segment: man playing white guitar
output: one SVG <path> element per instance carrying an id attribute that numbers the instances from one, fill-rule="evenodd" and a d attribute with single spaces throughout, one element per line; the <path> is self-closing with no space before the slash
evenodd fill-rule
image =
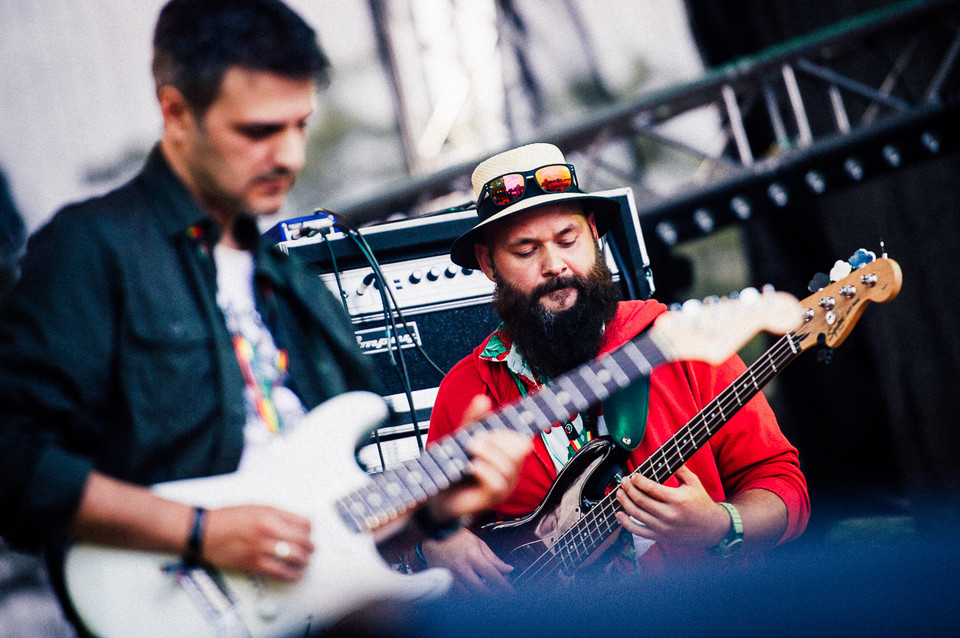
<path id="1" fill-rule="evenodd" d="M 598 246 L 618 203 L 580 191 L 574 170 L 555 146 L 533 143 L 495 156 L 480 164 L 473 174 L 479 222 L 452 245 L 451 260 L 462 267 L 479 268 L 497 285 L 494 304 L 502 326 L 448 373 L 439 390 L 430 423 L 430 440 L 446 435 L 458 428 L 465 408 L 476 394 L 486 395 L 499 406 L 532 392 L 557 375 L 616 348 L 648 327 L 666 308 L 655 300 L 619 302 Z M 713 560 L 711 554 L 725 555 L 737 550 L 758 551 L 800 536 L 809 518 L 809 497 L 795 448 L 784 437 L 762 393 L 747 403 L 706 446 L 698 451 L 664 485 L 636 473 L 623 481 L 617 493 L 621 509 L 615 520 L 635 536 L 619 553 L 653 566 L 667 560 Z M 559 472 L 582 447 L 597 436 L 612 435 L 628 456 L 625 474 L 646 459 L 745 369 L 736 355 L 719 366 L 677 361 L 654 370 L 649 386 L 618 398 L 620 418 L 613 418 L 613 401 L 604 403 L 602 410 L 570 415 L 569 421 L 533 437 L 533 450 L 524 463 L 516 490 L 492 511 L 495 519 L 507 520 L 528 515 L 543 502 Z M 449 567 L 465 590 L 482 591 L 508 585 L 513 567 L 467 528 L 442 541 L 423 541 L 419 554 L 427 565 Z"/>
<path id="2" fill-rule="evenodd" d="M 373 377 L 357 349 L 348 319 L 314 272 L 261 242 L 254 218 L 277 212 L 305 161 L 306 125 L 314 110 L 314 91 L 329 66 L 312 29 L 279 0 L 172 0 L 162 10 L 155 33 L 153 69 L 164 129 L 141 174 L 113 193 L 65 209 L 31 239 L 21 281 L 0 310 L 0 535 L 23 549 L 59 546 L 69 539 L 169 554 L 284 583 L 299 582 L 320 551 L 336 552 L 303 514 L 238 495 L 229 506 L 203 505 L 160 497 L 149 485 L 256 468 L 272 440 L 295 431 L 302 414 L 346 391 L 371 388 Z M 434 532 L 508 494 L 527 445 L 521 434 L 504 432 L 477 439 L 472 446 L 472 480 L 446 490 L 424 505 L 416 518 L 420 534 Z M 341 406 L 321 428 L 332 445 L 351 421 L 365 417 Z M 287 491 L 324 492 L 326 484 L 276 486 L 268 502 L 293 502 Z"/>

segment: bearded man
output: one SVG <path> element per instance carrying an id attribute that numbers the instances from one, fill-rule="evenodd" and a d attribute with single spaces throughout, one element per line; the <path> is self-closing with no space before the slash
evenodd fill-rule
<path id="1" fill-rule="evenodd" d="M 472 174 L 479 222 L 452 245 L 451 260 L 462 267 L 481 269 L 496 285 L 493 305 L 502 322 L 496 331 L 448 372 L 440 386 L 432 414 L 428 442 L 459 428 L 468 404 L 477 395 L 486 395 L 498 407 L 534 392 L 553 377 L 611 351 L 645 330 L 667 308 L 656 300 L 621 300 L 601 252 L 599 240 L 618 216 L 618 202 L 579 190 L 573 165 L 567 164 L 559 148 L 548 144 L 532 144 L 501 153 L 481 163 Z M 740 548 L 740 555 L 757 553 L 800 536 L 809 518 L 809 497 L 796 450 L 784 437 L 765 398 L 758 393 L 663 485 L 637 473 L 623 479 L 617 491 L 622 541 L 607 554 L 648 569 L 678 561 L 711 561 Z M 638 466 L 746 369 L 736 354 L 719 367 L 699 362 L 672 362 L 656 369 L 647 383 L 636 384 L 626 413 L 637 436 L 624 452 L 626 475 Z M 531 513 L 543 500 L 561 470 L 586 441 L 609 435 L 603 404 L 535 436 L 515 490 L 489 514 L 494 519 L 512 519 Z M 450 568 L 463 590 L 481 592 L 507 587 L 513 567 L 500 558 L 473 529 L 463 529 L 443 540 L 423 541 L 417 554 L 426 565 Z"/>

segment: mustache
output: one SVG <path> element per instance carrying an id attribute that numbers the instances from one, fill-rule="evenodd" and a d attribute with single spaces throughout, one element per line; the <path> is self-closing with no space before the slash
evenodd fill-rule
<path id="1" fill-rule="evenodd" d="M 274 168 L 268 173 L 260 175 L 256 179 L 261 182 L 266 182 L 281 178 L 288 178 L 292 179 L 295 177 L 295 173 L 289 169 L 279 166 Z"/>
<path id="2" fill-rule="evenodd" d="M 576 275 L 568 275 L 568 276 L 556 278 L 538 285 L 531 291 L 528 298 L 531 300 L 537 300 L 550 293 L 567 288 L 573 288 L 579 291 L 583 290 L 586 282 L 580 277 Z"/>

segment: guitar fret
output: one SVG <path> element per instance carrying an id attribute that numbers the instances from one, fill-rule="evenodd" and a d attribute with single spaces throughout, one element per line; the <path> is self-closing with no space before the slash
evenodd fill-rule
<path id="1" fill-rule="evenodd" d="M 360 532 L 364 530 L 363 519 L 354 513 L 348 504 L 352 499 L 349 497 L 337 500 L 335 504 L 335 508 L 341 519 L 354 532 Z"/>
<path id="2" fill-rule="evenodd" d="M 418 499 L 402 480 L 400 480 L 398 471 L 395 469 L 391 469 L 374 476 L 376 481 L 380 482 L 382 490 L 392 502 L 398 511 L 404 511 L 410 506 L 416 503 Z"/>
<path id="3" fill-rule="evenodd" d="M 418 503 L 422 502 L 428 498 L 428 495 L 421 485 L 422 481 L 430 479 L 424 473 L 418 470 L 411 471 L 407 466 L 406 462 L 397 469 L 397 474 L 401 482 L 407 489 L 414 501 Z"/>
<path id="4" fill-rule="evenodd" d="M 528 432 L 534 434 L 538 432 L 539 428 L 527 422 L 523 417 L 517 407 L 516 403 L 510 403 L 502 409 L 500 414 L 506 419 L 509 428 L 516 431 Z"/>
<path id="5" fill-rule="evenodd" d="M 436 442 L 438 443 L 434 447 L 435 456 L 441 457 L 442 464 L 438 463 L 439 466 L 451 483 L 458 481 L 464 475 L 469 464 L 469 459 L 467 455 L 456 439 L 452 437 L 448 437 Z"/>
<path id="6" fill-rule="evenodd" d="M 593 369 L 588 367 L 582 372 L 581 377 L 587 384 L 594 393 L 594 395 L 597 399 L 601 400 L 609 394 L 606 388 L 599 379 Z"/>
<path id="7" fill-rule="evenodd" d="M 601 359 L 600 364 L 602 367 L 613 375 L 613 379 L 618 388 L 624 388 L 632 381 L 619 365 L 614 357 L 609 356 Z"/>
<path id="8" fill-rule="evenodd" d="M 547 405 L 545 399 L 542 392 L 530 396 L 523 400 L 518 413 L 525 427 L 535 430 L 554 422 L 556 420 L 552 415 L 552 411 L 551 406 Z"/>
<path id="9" fill-rule="evenodd" d="M 394 519 L 399 513 L 399 511 L 379 480 L 383 474 L 371 477 L 370 487 L 367 491 L 367 497 L 368 503 L 371 509 L 374 522 L 374 527 L 378 527 L 385 522 Z"/>
<path id="10" fill-rule="evenodd" d="M 656 480 L 661 483 L 665 481 L 670 475 L 669 469 L 670 469 L 666 455 L 666 450 L 660 450 L 658 456 L 659 457 L 655 464 Z"/>
<path id="11" fill-rule="evenodd" d="M 494 413 L 486 416 L 481 422 L 486 429 L 490 431 L 504 429 L 515 430 L 501 418 L 499 413 Z"/>
<path id="12" fill-rule="evenodd" d="M 551 424 L 562 420 L 568 417 L 570 413 L 558 400 L 552 390 L 545 388 L 544 390 L 531 397 L 533 401 L 541 411 L 545 419 Z"/>
<path id="13" fill-rule="evenodd" d="M 446 489 L 451 483 L 434 458 L 434 450 L 437 445 L 432 445 L 427 447 L 418 460 L 425 473 L 431 478 L 438 492 Z"/>
<path id="14" fill-rule="evenodd" d="M 558 384 L 570 399 L 572 409 L 568 408 L 568 414 L 570 414 L 581 411 L 591 404 L 581 392 L 579 388 L 575 385 L 569 375 L 564 375 L 558 380 Z"/>
<path id="15" fill-rule="evenodd" d="M 624 353 L 627 357 L 636 367 L 639 373 L 643 376 L 647 375 L 652 371 L 652 366 L 634 339 L 623 346 L 619 351 Z"/>
<path id="16" fill-rule="evenodd" d="M 373 526 L 376 517 L 369 507 L 369 504 L 363 493 L 366 490 L 358 490 L 352 494 L 350 498 L 344 502 L 352 517 L 354 517 L 358 523 L 358 531 L 362 530 L 369 529 Z"/>

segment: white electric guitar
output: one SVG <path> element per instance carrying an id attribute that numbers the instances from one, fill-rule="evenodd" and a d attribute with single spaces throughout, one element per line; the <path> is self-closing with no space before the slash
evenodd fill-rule
<path id="1" fill-rule="evenodd" d="M 357 441 L 387 418 L 385 403 L 375 394 L 356 392 L 341 395 L 312 410 L 295 430 L 272 441 L 262 464 L 230 474 L 158 484 L 152 489 L 163 498 L 209 508 L 246 504 L 267 504 L 309 517 L 316 550 L 301 582 L 286 584 L 202 565 L 188 565 L 177 555 L 128 550 L 83 543 L 71 546 L 65 560 L 65 583 L 70 601 L 87 629 L 102 638 L 140 636 L 175 637 L 271 636 L 302 635 L 330 625 L 375 601 L 420 599 L 444 592 L 452 577 L 444 570 L 432 569 L 412 576 L 399 573 L 382 560 L 370 532 L 403 517 L 471 472 L 465 446 L 476 433 L 504 428 L 532 434 L 597 403 L 668 361 L 701 360 L 716 364 L 728 358 L 761 330 L 782 334 L 795 327 L 803 309 L 797 300 L 787 293 L 746 290 L 736 300 L 724 299 L 704 304 L 686 304 L 681 311 L 662 314 L 651 328 L 614 352 L 559 377 L 541 391 L 513 403 L 429 445 L 421 456 L 392 469 L 370 475 L 355 463 Z"/>

